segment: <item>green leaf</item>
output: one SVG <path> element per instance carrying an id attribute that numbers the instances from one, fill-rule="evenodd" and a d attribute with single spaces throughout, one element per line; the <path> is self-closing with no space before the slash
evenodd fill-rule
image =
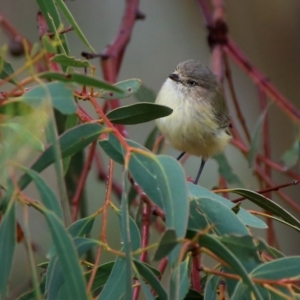
<path id="1" fill-rule="evenodd" d="M 33 108 L 29 105 L 24 102 L 17 99 L 14 99 L 6 101 L 0 105 L 0 114 L 2 114 L 13 117 L 16 116 L 24 116 L 30 114 L 33 110 Z"/>
<path id="2" fill-rule="evenodd" d="M 291 148 L 289 149 L 283 154 L 282 159 L 286 168 L 289 169 L 294 166 L 298 162 L 300 155 L 300 145 L 299 132 L 298 134 L 299 129 L 297 127 L 296 139 Z"/>
<path id="3" fill-rule="evenodd" d="M 44 151 L 45 148 L 43 143 L 34 135 L 24 127 L 20 124 L 11 122 L 6 122 L 8 123 L 4 123 L 0 124 L 0 129 L 1 127 L 3 136 L 14 136 L 15 139 L 24 146 L 24 145 L 28 144 L 31 148 L 40 152 Z"/>
<path id="4" fill-rule="evenodd" d="M 95 214 L 79 220 L 78 220 L 70 225 L 68 228 L 68 230 L 69 234 L 73 237 L 80 237 L 87 236 L 91 231 L 95 220 L 96 214 Z"/>
<path id="5" fill-rule="evenodd" d="M 107 115 L 111 122 L 115 124 L 123 124 L 128 125 L 144 123 L 155 119 L 167 116 L 171 114 L 173 110 L 166 106 L 156 104 L 148 103 L 138 103 L 130 105 L 121 107 L 110 111 Z"/>
<path id="6" fill-rule="evenodd" d="M 40 209 L 46 218 L 53 240 L 55 246 L 59 264 L 63 271 L 63 275 L 68 292 L 72 295 L 72 299 L 77 299 L 79 300 L 88 299 L 85 290 L 86 289 L 82 271 L 79 262 L 75 249 L 70 236 L 67 232 L 60 220 L 51 212 L 45 209 Z"/>
<path id="7" fill-rule="evenodd" d="M 56 48 L 53 42 L 50 38 L 49 36 L 45 35 L 43 35 L 41 39 L 42 44 L 44 49 L 49 53 L 54 54 L 56 53 Z"/>
<path id="8" fill-rule="evenodd" d="M 66 54 L 60 54 L 53 56 L 51 59 L 51 61 L 65 66 L 72 67 L 86 68 L 91 67 L 91 65 L 88 60 L 76 59 L 75 57 L 64 55 Z"/>
<path id="9" fill-rule="evenodd" d="M 81 257 L 88 251 L 93 247 L 97 246 L 101 246 L 100 245 L 99 241 L 93 239 L 80 237 L 77 237 L 73 239 L 74 244 L 77 251 L 79 257 Z"/>
<path id="10" fill-rule="evenodd" d="M 96 53 L 95 51 L 86 38 L 78 25 L 76 21 L 67 7 L 65 3 L 61 0 L 55 0 L 56 3 L 60 10 L 63 14 L 69 23 L 71 24 L 78 36 L 85 45 L 94 53 Z"/>
<path id="11" fill-rule="evenodd" d="M 59 28 L 62 23 L 58 11 L 54 2 L 54 0 L 50 0 L 46 1 L 42 0 L 36 0 L 40 10 L 42 13 L 47 23 L 48 29 L 48 31 L 52 33 L 56 33 L 57 32 L 57 28 Z M 59 36 L 61 43 L 58 48 L 59 49 L 59 53 L 64 53 L 68 55 L 69 54 L 69 50 L 65 34 Z"/>
<path id="12" fill-rule="evenodd" d="M 71 82 L 92 87 L 94 87 L 102 89 L 109 90 L 122 93 L 123 91 L 118 88 L 103 81 L 101 81 L 93 77 L 88 76 L 86 75 L 74 73 L 70 74 L 66 74 L 55 72 L 45 72 L 39 74 L 39 77 L 45 79 L 53 80 L 57 80 L 63 82 Z"/>
<path id="13" fill-rule="evenodd" d="M 289 279 L 299 277 L 300 271 L 300 256 L 296 257 L 287 257 L 267 262 L 256 267 L 250 274 L 251 278 L 256 279 L 275 280 Z M 240 299 L 238 295 L 249 295 L 250 297 L 250 293 L 245 285 L 240 283 L 236 288 L 234 295 L 235 299 Z M 275 289 L 277 289 L 292 299 L 294 299 L 293 295 L 290 290 L 286 287 L 282 286 L 275 286 Z M 268 299 L 265 296 L 264 299 Z"/>
<path id="14" fill-rule="evenodd" d="M 126 285 L 126 265 L 125 260 L 119 257 L 116 260 L 112 270 L 108 279 L 101 293 L 97 299 L 100 300 L 104 300 L 121 299 L 125 293 L 126 288 L 125 283 Z"/>
<path id="15" fill-rule="evenodd" d="M 203 230 L 209 226 L 209 223 L 205 215 L 201 210 L 199 206 L 199 204 L 197 200 L 198 198 L 194 199 L 193 198 L 190 202 L 190 212 L 189 216 L 188 229 L 192 230 L 199 231 Z"/>
<path id="16" fill-rule="evenodd" d="M 300 257 L 298 256 L 290 256 L 267 262 L 261 265 L 260 265 L 251 272 L 251 276 L 254 278 L 264 279 L 271 280 L 276 280 L 292 278 L 299 277 L 300 273 Z"/>
<path id="17" fill-rule="evenodd" d="M 160 300 L 167 300 L 168 298 L 168 296 L 164 288 L 161 283 L 158 279 L 156 275 L 144 264 L 136 260 L 133 260 L 134 264 L 138 272 L 151 286 L 156 292 L 159 297 Z"/>
<path id="18" fill-rule="evenodd" d="M 204 295 L 204 300 L 215 300 L 217 295 L 217 291 L 219 287 L 219 284 L 221 279 L 219 276 L 211 275 L 208 279 L 205 286 Z"/>
<path id="19" fill-rule="evenodd" d="M 155 299 L 149 288 L 144 282 L 140 275 L 139 274 L 138 272 L 137 275 L 136 273 L 138 279 L 140 283 L 145 296 L 147 300 L 155 300 Z"/>
<path id="20" fill-rule="evenodd" d="M 143 85 L 141 85 L 140 89 L 138 91 L 135 95 L 136 99 L 140 102 L 148 102 L 153 103 L 155 102 L 156 96 L 154 92 L 150 89 Z"/>
<path id="21" fill-rule="evenodd" d="M 176 233 L 174 229 L 167 229 L 162 237 L 162 238 L 155 253 L 154 258 L 155 261 L 158 261 L 162 259 L 166 256 L 178 245 L 178 241 Z"/>
<path id="22" fill-rule="evenodd" d="M 99 97 L 105 99 L 116 99 L 129 97 L 137 92 L 141 85 L 141 81 L 138 79 L 137 79 L 133 78 L 135 79 L 130 79 L 123 81 L 119 82 L 113 85 L 115 86 L 124 92 L 122 93 L 121 93 L 110 91 L 100 91 L 100 93 Z"/>
<path id="23" fill-rule="evenodd" d="M 64 114 L 74 114 L 77 110 L 74 99 L 73 94 L 73 87 L 69 85 L 65 84 L 61 82 L 53 82 L 43 85 L 39 85 L 23 95 L 22 98 L 23 101 L 28 104 L 35 108 L 40 106 L 48 101 L 52 104 L 54 108 L 55 108 Z"/>
<path id="24" fill-rule="evenodd" d="M 18 300 L 36 300 L 36 294 L 35 290 L 31 290 L 31 291 L 24 293 L 20 298 L 19 296 Z M 41 281 L 39 286 L 40 292 L 43 295 L 45 292 L 45 285 L 46 279 L 45 281 L 45 276 L 43 276 L 43 279 Z"/>
<path id="25" fill-rule="evenodd" d="M 3 59 L 2 54 L 0 56 L 0 79 L 6 80 L 5 79 L 14 73 L 14 71 L 10 63 Z M 8 81 L 13 84 L 17 84 L 17 82 L 14 78 L 10 80 Z"/>
<path id="26" fill-rule="evenodd" d="M 99 144 L 106 154 L 112 159 L 116 162 L 123 165 L 124 163 L 124 149 L 120 142 L 119 141 L 115 136 L 114 134 L 110 133 L 108 134 L 107 134 L 105 138 L 102 138 L 99 142 Z"/>
<path id="27" fill-rule="evenodd" d="M 161 207 L 163 206 L 166 216 L 166 227 L 174 229 L 178 238 L 183 238 L 185 235 L 188 219 L 189 207 L 186 182 L 183 170 L 180 164 L 172 157 L 161 155 L 156 156 L 152 155 L 144 155 L 137 153 L 132 153 L 129 165 L 129 170 L 135 181 L 152 200 L 156 204 Z"/>
<path id="28" fill-rule="evenodd" d="M 286 168 L 289 169 L 294 166 L 298 162 L 300 155 L 300 140 L 296 140 L 292 147 L 285 152 L 282 157 L 282 159 L 284 163 Z"/>
<path id="29" fill-rule="evenodd" d="M 129 218 L 129 212 L 127 194 L 127 182 L 126 180 L 128 176 L 126 168 L 122 175 L 122 184 L 123 190 L 121 202 L 121 235 L 123 244 L 123 248 L 125 251 L 125 299 L 131 300 L 133 291 L 132 290 L 132 277 L 133 279 L 132 270 L 132 257 L 131 253 L 132 249 L 131 242 L 132 244 L 131 237 Z"/>
<path id="30" fill-rule="evenodd" d="M 258 151 L 259 146 L 262 134 L 262 127 L 270 105 L 268 105 L 264 111 L 263 111 L 254 127 L 254 129 L 251 135 L 251 139 L 250 148 L 248 154 L 248 159 L 249 167 L 252 168 L 255 161 L 257 151 Z"/>
<path id="31" fill-rule="evenodd" d="M 116 262 L 112 261 L 102 265 L 100 265 L 97 269 L 95 277 L 91 290 L 93 293 L 103 286 L 107 281 L 110 275 L 115 263 Z M 85 274 L 86 282 L 89 282 L 92 271 L 90 271 Z"/>
<path id="32" fill-rule="evenodd" d="M 246 198 L 260 207 L 276 216 L 280 217 L 281 218 L 285 221 L 299 228 L 300 228 L 300 221 L 280 206 L 276 203 L 262 195 L 250 190 L 242 189 L 230 189 L 229 192 L 235 193 L 245 197 Z"/>
<path id="33" fill-rule="evenodd" d="M 104 127 L 99 124 L 93 123 L 85 123 L 77 126 L 67 131 L 59 137 L 59 142 L 61 150 L 61 154 L 63 158 L 71 155 L 83 149 L 97 138 L 105 129 Z M 42 154 L 38 159 L 30 168 L 36 171 L 40 172 L 53 163 L 55 159 L 55 155 L 52 143 Z M 30 183 L 31 179 L 28 175 L 23 175 L 20 179 L 18 183 L 19 187 L 23 189 Z"/>
<path id="34" fill-rule="evenodd" d="M 152 151 L 154 144 L 159 133 L 159 131 L 157 127 L 155 126 L 151 132 L 149 134 L 146 140 L 144 145 L 148 150 Z"/>
<path id="35" fill-rule="evenodd" d="M 244 235 L 248 235 L 249 233 L 246 227 L 233 211 L 229 208 L 220 202 L 216 201 L 212 198 L 208 197 L 202 197 L 194 200 L 198 202 L 198 207 L 205 216 L 208 221 L 214 226 L 213 229 L 218 235 L 228 235 L 233 234 Z"/>
<path id="36" fill-rule="evenodd" d="M 257 288 L 247 273 L 246 269 L 244 267 L 239 261 L 233 253 L 219 241 L 218 240 L 217 238 L 212 235 L 201 235 L 199 238 L 199 243 L 201 246 L 206 248 L 210 250 L 216 255 L 220 258 L 225 261 L 236 274 L 240 275 L 243 281 L 253 293 L 257 300 L 263 300 L 263 299 Z"/>
<path id="37" fill-rule="evenodd" d="M 239 178 L 233 171 L 225 155 L 223 153 L 221 154 L 216 155 L 213 157 L 217 162 L 219 167 L 218 172 L 225 178 L 228 183 L 234 185 L 243 186 L 243 184 L 242 182 Z"/>
<path id="38" fill-rule="evenodd" d="M 186 259 L 177 266 L 176 267 L 171 277 L 170 290 L 170 299 L 184 299 L 184 298 L 188 292 L 190 284 L 189 273 L 190 257 L 189 255 Z"/>
<path id="39" fill-rule="evenodd" d="M 131 251 L 133 252 L 141 248 L 141 238 L 140 231 L 137 225 L 134 220 L 130 215 L 129 218 L 129 230 L 131 242 Z M 120 219 L 120 225 L 122 229 L 121 218 L 121 212 L 118 210 L 116 210 L 117 213 Z"/>
<path id="40" fill-rule="evenodd" d="M 46 183 L 43 179 L 38 173 L 23 166 L 20 167 L 31 177 L 31 178 L 34 182 L 40 195 L 40 198 L 42 202 L 45 206 L 46 208 L 53 212 L 62 220 L 63 216 L 59 201 L 53 191 Z"/>
<path id="41" fill-rule="evenodd" d="M 13 258 L 16 244 L 16 224 L 15 207 L 15 203 L 13 198 L 11 200 L 1 221 L 0 226 L 0 264 L 1 268 L 0 277 L 0 299 L 6 299 L 7 290 L 7 286 L 12 267 L 13 262 Z"/>
<path id="42" fill-rule="evenodd" d="M 229 200 L 218 195 L 210 191 L 205 188 L 195 185 L 191 183 L 188 183 L 189 192 L 192 199 L 195 198 L 199 198 L 206 197 L 214 199 L 214 200 L 219 202 L 226 206 L 230 209 L 236 205 L 230 201 Z M 249 212 L 242 208 L 241 207 L 237 215 L 240 220 L 246 225 L 251 227 L 264 229 L 268 227 L 267 226 L 263 221 L 256 217 L 250 214 Z"/>
<path id="43" fill-rule="evenodd" d="M 115 136 L 113 133 L 109 133 L 106 138 L 102 138 L 99 143 L 102 148 L 109 157 L 115 161 L 121 164 L 124 164 L 124 159 L 125 151 L 123 146 Z M 150 153 L 146 148 L 136 142 L 135 142 L 131 140 L 126 140 L 127 143 L 132 147 L 138 148 L 148 152 Z"/>

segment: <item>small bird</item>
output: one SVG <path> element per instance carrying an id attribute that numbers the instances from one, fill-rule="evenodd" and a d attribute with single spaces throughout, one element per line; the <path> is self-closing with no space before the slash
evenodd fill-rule
<path id="1" fill-rule="evenodd" d="M 188 60 L 178 64 L 174 72 L 166 79 L 157 96 L 155 103 L 167 106 L 174 110 L 169 116 L 157 119 L 156 123 L 159 129 L 172 146 L 176 149 L 183 152 L 178 156 L 178 160 L 186 153 L 202 157 L 201 164 L 194 183 L 198 184 L 201 173 L 208 158 L 223 151 L 226 145 L 231 138 L 229 131 L 230 123 L 230 119 L 228 109 L 220 87 L 216 77 L 211 70 L 204 66 L 200 62 L 193 60 Z"/>

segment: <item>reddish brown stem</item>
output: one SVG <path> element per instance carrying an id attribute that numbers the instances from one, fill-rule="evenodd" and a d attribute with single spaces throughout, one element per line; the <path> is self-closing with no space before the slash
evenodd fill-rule
<path id="1" fill-rule="evenodd" d="M 126 0 L 126 3 L 123 18 L 120 27 L 116 36 L 112 43 L 102 52 L 101 57 L 102 66 L 104 78 L 109 82 L 114 83 L 116 82 L 122 61 L 125 50 L 130 40 L 135 22 L 138 18 L 139 12 L 138 8 L 139 4 L 139 0 Z M 129 136 L 126 129 L 124 125 L 116 125 L 116 127 L 121 134 L 125 137 Z M 120 106 L 119 100 L 110 100 L 109 103 L 111 110 Z"/>
<path id="2" fill-rule="evenodd" d="M 74 222 L 77 220 L 80 204 L 81 197 L 83 192 L 86 180 L 91 167 L 98 140 L 97 142 L 97 140 L 92 143 L 90 148 L 89 151 L 88 156 L 86 160 L 81 174 L 75 194 L 72 201 L 73 209 L 72 222 Z"/>
<path id="3" fill-rule="evenodd" d="M 150 219 L 151 213 L 149 205 L 145 202 L 143 202 L 142 222 L 142 248 L 146 248 L 147 247 L 149 243 L 150 225 Z M 140 291 L 140 285 L 139 285 L 135 287 L 134 291 L 134 295 L 133 299 L 136 300 L 138 300 Z M 140 257 L 140 261 L 145 262 L 147 262 L 148 253 L 147 251 L 143 251 Z"/>
<path id="4" fill-rule="evenodd" d="M 109 164 L 109 170 L 107 187 L 105 201 L 104 201 L 102 217 L 102 222 L 101 231 L 99 239 L 103 242 L 106 243 L 106 237 L 107 217 L 107 209 L 109 205 L 111 198 L 112 185 L 114 169 L 114 161 L 110 159 Z M 90 291 L 95 278 L 101 255 L 102 248 L 101 245 L 98 249 L 96 258 L 94 266 L 91 273 L 91 276 L 88 283 L 87 290 L 89 294 Z"/>
<path id="5" fill-rule="evenodd" d="M 298 181 L 294 180 L 292 183 L 288 183 L 280 185 L 275 186 L 264 190 L 255 191 L 260 194 L 265 194 L 273 191 L 277 191 L 283 188 L 298 184 Z M 242 197 L 232 200 L 233 203 L 236 203 L 246 199 L 245 197 Z M 269 198 L 271 197 L 266 196 Z"/>
<path id="6" fill-rule="evenodd" d="M 248 59 L 235 43 L 232 40 L 228 39 L 228 41 L 224 48 L 227 54 L 240 66 L 257 85 L 260 89 L 274 101 L 283 111 L 295 121 L 300 125 L 300 111 L 294 106 L 277 90 L 273 84 L 271 84 L 264 74 L 257 69 Z"/>
<path id="7" fill-rule="evenodd" d="M 237 117 L 240 123 L 241 124 L 247 140 L 249 143 L 251 139 L 249 131 L 247 127 L 245 119 L 242 112 L 236 95 L 232 78 L 231 74 L 231 70 L 228 61 L 226 54 L 224 57 L 225 69 L 225 73 L 227 80 L 233 103 L 237 114 Z"/>
<path id="8" fill-rule="evenodd" d="M 192 275 L 191 277 L 192 281 L 192 285 L 193 289 L 201 293 L 201 286 L 200 275 L 199 270 L 201 266 L 200 253 L 196 254 L 198 255 L 193 256 L 192 263 Z"/>

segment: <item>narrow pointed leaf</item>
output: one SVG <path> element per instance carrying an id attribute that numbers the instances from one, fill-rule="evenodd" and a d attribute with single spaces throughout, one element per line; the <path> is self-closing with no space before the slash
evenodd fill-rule
<path id="1" fill-rule="evenodd" d="M 59 27 L 62 23 L 56 5 L 53 0 L 43 1 L 45 0 L 36 0 L 40 10 L 42 13 L 47 23 L 48 28 L 49 32 L 54 33 L 56 32 Z M 59 53 L 64 53 L 68 55 L 69 54 L 69 50 L 65 34 L 63 34 L 59 36 L 61 43 L 58 47 L 59 51 Z"/>
<path id="2" fill-rule="evenodd" d="M 31 106 L 24 102 L 19 100 L 14 99 L 12 100 L 8 100 L 1 104 L 0 109 L 0 115 L 2 114 L 13 117 L 16 116 L 24 116 L 30 114 L 33 110 L 33 108 Z"/>
<path id="3" fill-rule="evenodd" d="M 67 7 L 65 3 L 61 0 L 55 0 L 56 3 L 60 10 L 68 21 L 71 24 L 78 36 L 85 45 L 94 53 L 96 53 L 95 51 L 86 38 L 78 25 L 76 21 Z"/>
<path id="4" fill-rule="evenodd" d="M 150 89 L 145 86 L 146 85 L 141 85 L 140 89 L 138 91 L 135 95 L 135 98 L 140 102 L 147 102 L 154 103 L 156 98 L 156 96 L 154 92 Z"/>
<path id="5" fill-rule="evenodd" d="M 4 59 L 0 54 L 0 79 L 6 80 L 5 79 L 14 73 L 14 71 L 11 64 L 5 60 Z M 10 80 L 8 81 L 13 84 L 17 84 L 17 82 L 14 78 Z"/>
<path id="6" fill-rule="evenodd" d="M 125 260 L 119 257 L 116 260 L 112 270 L 108 279 L 105 285 L 98 298 L 96 299 L 101 300 L 123 299 L 122 298 L 125 293 L 126 287 L 126 285 L 125 287 L 126 281 L 126 265 Z"/>
<path id="7" fill-rule="evenodd" d="M 111 91 L 100 91 L 100 96 L 98 97 L 105 99 L 117 99 L 124 98 L 128 97 L 137 92 L 141 85 L 141 81 L 138 79 L 137 79 L 133 78 L 135 79 L 130 79 L 123 81 L 119 82 L 113 85 L 124 91 L 122 92 L 124 93 L 119 93 Z"/>
<path id="8" fill-rule="evenodd" d="M 67 131 L 59 137 L 59 142 L 61 150 L 61 154 L 63 158 L 71 155 L 83 149 L 97 138 L 102 133 L 105 128 L 99 124 L 93 123 L 86 123 L 77 126 Z M 38 159 L 30 168 L 36 171 L 40 172 L 53 163 L 55 159 L 55 155 L 53 145 L 50 145 L 42 154 Z M 28 175 L 23 175 L 20 180 L 18 184 L 21 189 L 23 189 L 30 183 L 31 179 Z"/>
<path id="9" fill-rule="evenodd" d="M 262 195 L 250 190 L 242 189 L 230 189 L 229 192 L 235 193 L 245 197 L 246 198 L 260 207 L 276 216 L 280 217 L 287 222 L 299 228 L 300 228 L 300 221 L 276 203 Z"/>
<path id="10" fill-rule="evenodd" d="M 51 58 L 51 61 L 54 62 L 58 63 L 58 64 L 70 67 L 75 67 L 86 68 L 91 67 L 91 65 L 88 60 L 76 59 L 75 57 L 64 55 L 66 54 L 57 54 Z"/>
<path id="11" fill-rule="evenodd" d="M 283 154 L 282 159 L 284 163 L 286 168 L 288 169 L 292 167 L 298 162 L 300 155 L 300 140 L 298 139 L 296 139 L 296 140 L 290 149 L 289 149 Z"/>
<path id="12" fill-rule="evenodd" d="M 248 159 L 249 167 L 253 167 L 253 165 L 255 161 L 256 154 L 258 150 L 262 134 L 262 126 L 268 111 L 269 105 L 263 112 L 260 116 L 256 123 L 253 131 L 251 135 L 251 139 L 250 148 L 248 154 Z"/>
<path id="13" fill-rule="evenodd" d="M 239 178 L 233 171 L 224 153 L 216 155 L 213 158 L 217 161 L 219 168 L 218 167 L 219 174 L 221 174 L 227 181 L 230 184 L 238 186 L 243 187 L 243 183 L 242 182 Z"/>
<path id="14" fill-rule="evenodd" d="M 231 209 L 233 208 L 235 204 L 230 201 L 229 200 L 218 195 L 205 188 L 195 185 L 191 183 L 188 183 L 190 197 L 193 199 L 197 198 L 208 197 L 214 199 L 214 200 L 219 202 Z M 263 221 L 256 217 L 251 214 L 247 211 L 241 207 L 237 215 L 239 218 L 245 225 L 256 228 L 263 228 L 261 229 L 267 228 L 267 226 Z"/>
<path id="15" fill-rule="evenodd" d="M 140 262 L 135 260 L 133 261 L 138 272 L 151 286 L 156 292 L 158 295 L 160 300 L 167 300 L 168 298 L 168 296 L 164 288 L 161 283 L 158 279 L 156 275 L 144 264 L 143 264 Z"/>
<path id="16" fill-rule="evenodd" d="M 16 226 L 15 205 L 14 200 L 12 200 L 8 206 L 4 215 L 2 218 L 0 225 L 0 264 L 1 268 L 0 277 L 0 299 L 6 299 L 7 290 L 7 286 L 12 267 L 13 259 L 16 243 Z"/>
<path id="17" fill-rule="evenodd" d="M 44 85 L 40 85 L 34 88 L 22 96 L 22 100 L 26 103 L 32 106 L 33 108 L 38 107 L 50 101 L 54 108 L 55 108 L 64 114 L 74 114 L 77 110 L 73 95 L 73 86 L 60 82 L 53 82 Z"/>
<path id="18" fill-rule="evenodd" d="M 63 82 L 71 82 L 92 87 L 94 87 L 102 89 L 109 90 L 122 93 L 122 92 L 123 91 L 116 87 L 105 82 L 89 76 L 81 74 L 74 73 L 70 74 L 66 74 L 55 72 L 45 72 L 39 74 L 39 77 L 44 79 L 48 79 L 55 80 Z"/>
<path id="19" fill-rule="evenodd" d="M 42 212 L 45 216 L 48 224 L 49 229 L 51 233 L 56 250 L 59 263 L 63 271 L 64 280 L 67 287 L 68 292 L 72 294 L 72 298 L 80 300 L 88 299 L 85 290 L 86 289 L 82 271 L 80 266 L 78 257 L 70 236 L 67 232 L 60 220 L 51 212 L 43 208 Z"/>
<path id="20" fill-rule="evenodd" d="M 17 123 L 9 122 L 5 123 L 0 124 L 0 127 L 2 131 L 2 135 L 5 136 L 13 136 L 17 139 L 19 143 L 22 143 L 22 145 L 26 145 L 26 144 L 32 148 L 33 149 L 40 152 L 44 151 L 45 148 L 43 143 L 34 135 L 23 126 Z"/>
<path id="21" fill-rule="evenodd" d="M 177 236 L 175 230 L 171 229 L 167 229 L 162 238 L 156 251 L 154 256 L 154 260 L 158 261 L 162 259 L 166 256 L 178 245 L 178 241 Z"/>
<path id="22" fill-rule="evenodd" d="M 216 201 L 212 198 L 204 197 L 196 199 L 199 208 L 206 218 L 210 223 L 210 225 L 214 226 L 213 229 L 218 235 L 229 235 L 233 234 L 244 235 L 248 235 L 249 233 L 246 227 L 233 211 L 221 203 Z"/>
<path id="23" fill-rule="evenodd" d="M 125 252 L 125 300 L 131 300 L 133 291 L 132 290 L 132 280 L 133 276 L 132 271 L 132 257 L 131 253 L 132 253 L 130 225 L 129 217 L 127 191 L 128 190 L 127 185 L 127 178 L 128 176 L 126 168 L 122 175 L 122 182 L 123 190 L 121 202 L 121 234 L 123 245 L 123 249 Z"/>
<path id="24" fill-rule="evenodd" d="M 146 122 L 170 115 L 173 110 L 166 106 L 156 104 L 148 103 L 137 103 L 130 105 L 121 107 L 110 111 L 107 115 L 111 122 L 115 124 L 122 124 L 129 125 L 138 124 Z"/>
<path id="25" fill-rule="evenodd" d="M 31 178 L 34 182 L 39 192 L 41 201 L 45 206 L 48 209 L 53 212 L 62 220 L 63 216 L 62 212 L 61 207 L 57 198 L 53 191 L 46 183 L 40 175 L 36 172 L 27 168 L 22 166 L 22 168 Z"/>
<path id="26" fill-rule="evenodd" d="M 216 255 L 228 263 L 231 269 L 239 275 L 240 275 L 243 281 L 249 288 L 253 293 L 257 300 L 263 300 L 263 299 L 257 288 L 254 283 L 253 283 L 246 270 L 233 253 L 229 250 L 219 241 L 212 235 L 201 235 L 199 238 L 199 242 L 201 246 L 206 248 L 210 250 Z"/>
<path id="27" fill-rule="evenodd" d="M 189 255 L 186 259 L 177 266 L 176 267 L 171 277 L 170 290 L 170 299 L 184 299 L 189 290 L 190 282 L 189 275 L 189 271 L 190 257 Z"/>

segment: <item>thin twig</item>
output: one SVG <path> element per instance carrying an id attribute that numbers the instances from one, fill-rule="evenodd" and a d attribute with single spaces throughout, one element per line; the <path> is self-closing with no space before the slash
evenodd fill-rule
<path id="1" fill-rule="evenodd" d="M 80 204 L 81 197 L 83 192 L 87 177 L 90 170 L 97 144 L 98 140 L 95 140 L 91 145 L 90 149 L 81 174 L 77 187 L 75 194 L 72 200 L 73 209 L 72 222 L 74 222 L 77 220 Z"/>

